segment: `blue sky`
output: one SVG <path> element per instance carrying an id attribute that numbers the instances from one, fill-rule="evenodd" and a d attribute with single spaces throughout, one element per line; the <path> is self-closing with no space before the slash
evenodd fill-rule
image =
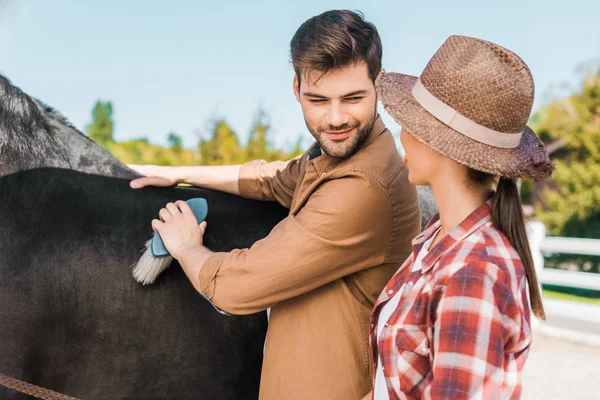
<path id="1" fill-rule="evenodd" d="M 554 0 L 452 1 L 299 1 L 265 0 L 256 3 L 224 0 L 220 1 L 60 0 L 0 0 L 0 72 L 28 93 L 55 107 L 82 130 L 91 119 L 91 109 L 97 99 L 112 100 L 114 107 L 116 140 L 145 136 L 155 143 L 165 144 L 168 131 L 180 133 L 189 148 L 198 142 L 198 132 L 206 131 L 212 117 L 224 117 L 244 140 L 260 104 L 270 115 L 276 143 L 281 146 L 292 144 L 301 133 L 309 141 L 300 109 L 292 93 L 292 69 L 289 63 L 289 41 L 300 24 L 309 17 L 330 9 L 359 9 L 378 27 L 384 46 L 384 67 L 388 70 L 418 75 L 429 59 L 450 34 L 463 34 L 493 41 L 518 53 L 531 68 L 536 84 L 536 108 L 548 99 L 549 89 L 565 81 L 575 84 L 579 79 L 576 69 L 582 62 L 600 58 L 600 2 L 588 0 L 558 1 Z M 383 120 L 394 130 L 398 129 L 386 115 Z"/>

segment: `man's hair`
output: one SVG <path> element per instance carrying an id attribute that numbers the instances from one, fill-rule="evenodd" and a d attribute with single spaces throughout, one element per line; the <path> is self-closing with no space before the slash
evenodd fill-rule
<path id="1" fill-rule="evenodd" d="M 337 70 L 363 62 L 367 65 L 370 78 L 374 82 L 381 68 L 382 60 L 382 47 L 381 40 L 376 28 L 372 23 L 365 21 L 363 13 L 344 10 L 331 10 L 311 18 L 304 22 L 295 33 L 291 41 L 291 59 L 299 84 L 303 73 L 314 70 L 321 73 L 321 77 L 329 72 Z"/>

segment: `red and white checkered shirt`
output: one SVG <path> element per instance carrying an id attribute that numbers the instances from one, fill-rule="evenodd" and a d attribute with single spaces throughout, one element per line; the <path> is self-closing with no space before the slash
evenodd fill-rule
<path id="1" fill-rule="evenodd" d="M 421 268 L 411 271 L 414 259 L 423 245 L 440 227 L 439 215 L 433 218 L 426 229 L 413 240 L 413 253 L 392 278 L 379 297 L 372 314 L 370 328 L 371 354 L 376 367 L 380 356 L 390 399 L 519 399 L 521 392 L 520 375 L 527 357 L 531 341 L 530 312 L 527 294 L 525 271 L 518 255 L 505 236 L 492 225 L 490 206 L 486 203 L 477 209 L 429 251 L 422 261 Z M 381 309 L 394 294 L 402 297 L 378 338 L 376 330 Z"/>

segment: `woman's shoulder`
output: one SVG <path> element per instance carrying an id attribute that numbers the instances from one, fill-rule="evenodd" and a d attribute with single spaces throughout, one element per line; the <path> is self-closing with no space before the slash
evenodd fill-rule
<path id="1" fill-rule="evenodd" d="M 495 275 L 504 274 L 518 279 L 524 275 L 524 268 L 519 256 L 515 249 L 505 235 L 490 223 L 482 227 L 467 237 L 457 243 L 439 259 L 439 264 L 444 267 L 438 269 L 439 271 L 446 270 L 440 277 L 447 278 L 458 271 L 466 267 L 474 271 L 479 270 L 483 273 Z"/>

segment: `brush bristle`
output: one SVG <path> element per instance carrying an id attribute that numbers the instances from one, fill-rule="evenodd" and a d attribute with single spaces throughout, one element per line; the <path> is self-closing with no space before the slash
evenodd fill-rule
<path id="1" fill-rule="evenodd" d="M 132 274 L 135 280 L 143 285 L 148 285 L 154 283 L 159 274 L 163 272 L 171 263 L 174 258 L 170 256 L 157 258 L 153 256 L 150 246 L 150 239 L 146 244 L 146 249 L 138 262 L 133 269 Z"/>

